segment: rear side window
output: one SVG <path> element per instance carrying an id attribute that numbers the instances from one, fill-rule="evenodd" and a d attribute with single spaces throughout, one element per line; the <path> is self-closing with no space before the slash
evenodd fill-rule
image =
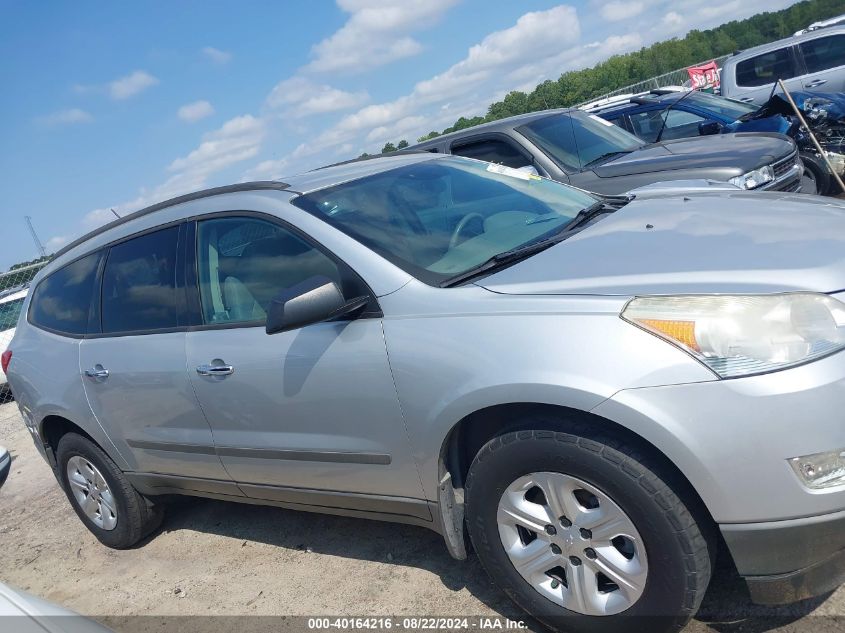
<path id="1" fill-rule="evenodd" d="M 803 56 L 808 74 L 825 70 L 845 65 L 845 35 L 834 35 L 826 37 L 822 37 L 804 42 L 799 45 Z"/>
<path id="2" fill-rule="evenodd" d="M 736 82 L 738 86 L 755 87 L 774 83 L 779 79 L 789 79 L 796 76 L 793 57 L 789 48 L 777 49 L 739 62 L 736 67 Z"/>
<path id="3" fill-rule="evenodd" d="M 21 298 L 6 302 L 0 303 L 0 331 L 4 331 L 16 327 L 17 322 L 19 317 L 24 300 L 22 296 Z"/>
<path id="4" fill-rule="evenodd" d="M 97 267 L 100 259 L 100 253 L 93 253 L 70 264 L 49 275 L 38 284 L 33 293 L 29 316 L 30 322 L 39 327 L 65 334 L 82 335 L 86 333 L 90 310 L 93 298 Z"/>
<path id="5" fill-rule="evenodd" d="M 484 140 L 466 144 L 451 148 L 452 154 L 477 159 L 514 168 L 520 168 L 530 165 L 531 161 L 511 145 L 501 140 Z"/>
<path id="6" fill-rule="evenodd" d="M 131 239 L 111 247 L 103 273 L 101 318 L 103 333 L 123 333 L 174 328 L 178 326 L 178 309 L 176 285 L 176 261 L 178 238 L 178 226 L 174 226 Z"/>

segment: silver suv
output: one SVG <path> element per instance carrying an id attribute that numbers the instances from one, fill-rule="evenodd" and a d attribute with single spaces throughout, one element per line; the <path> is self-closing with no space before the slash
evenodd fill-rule
<path id="1" fill-rule="evenodd" d="M 721 94 L 726 97 L 762 105 L 768 100 L 777 80 L 782 79 L 788 90 L 830 93 L 845 92 L 845 25 L 815 30 L 743 51 L 725 60 L 721 73 Z"/>
<path id="2" fill-rule="evenodd" d="M 459 157 L 420 153 L 353 162 L 277 182 L 247 183 L 187 195 L 127 216 L 71 244 L 38 274 L 4 364 L 26 424 L 82 522 L 108 547 L 129 548 L 160 525 L 160 495 L 178 493 L 416 524 L 439 531 L 454 558 L 467 558 L 468 537 L 491 578 L 523 607 L 551 627 L 577 631 L 616 631 L 639 624 L 652 631 L 677 629 L 697 610 L 710 579 L 717 543 L 723 542 L 756 601 L 780 604 L 836 588 L 845 573 L 845 435 L 841 412 L 845 381 L 845 207 L 833 200 L 779 193 L 717 192 L 602 198 L 522 171 Z"/>

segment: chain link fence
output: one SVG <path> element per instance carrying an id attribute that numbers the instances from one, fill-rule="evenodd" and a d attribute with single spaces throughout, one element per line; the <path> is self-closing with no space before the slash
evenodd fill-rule
<path id="1" fill-rule="evenodd" d="M 670 86 L 688 86 L 690 79 L 687 66 L 634 84 L 628 85 L 578 104 L 576 107 L 610 98 L 615 96 L 631 94 L 636 94 Z M 719 68 L 731 55 L 729 54 L 689 66 L 700 66 L 708 63 L 713 60 Z"/>
<path id="2" fill-rule="evenodd" d="M 0 353 L 7 349 L 14 334 L 24 300 L 27 295 L 31 281 L 39 271 L 46 265 L 47 261 L 43 261 L 22 267 L 0 274 Z M 0 421 L 12 415 L 16 415 L 16 407 L 12 403 L 13 395 L 7 384 L 5 372 L 0 367 Z"/>

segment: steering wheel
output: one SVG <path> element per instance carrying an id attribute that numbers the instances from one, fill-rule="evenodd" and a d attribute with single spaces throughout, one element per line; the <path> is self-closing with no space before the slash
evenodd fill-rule
<path id="1" fill-rule="evenodd" d="M 449 244 L 450 249 L 454 248 L 458 245 L 461 234 L 465 229 L 471 220 L 476 219 L 481 220 L 483 225 L 484 218 L 479 212 L 471 212 L 461 218 L 461 219 L 456 226 L 451 236 Z"/>

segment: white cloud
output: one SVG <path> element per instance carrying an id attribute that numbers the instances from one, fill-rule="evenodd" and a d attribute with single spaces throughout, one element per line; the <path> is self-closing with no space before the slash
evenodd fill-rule
<path id="1" fill-rule="evenodd" d="M 581 37 L 577 13 L 573 7 L 561 5 L 545 11 L 529 12 L 520 17 L 514 26 L 488 35 L 479 43 L 470 48 L 465 58 L 433 78 L 418 82 L 411 93 L 389 102 L 370 105 L 344 117 L 335 125 L 294 151 L 293 157 L 301 157 L 315 154 L 329 147 L 349 142 L 363 134 L 371 140 L 375 140 L 377 131 L 382 135 L 414 133 L 423 128 L 433 129 L 434 123 L 419 112 L 427 106 L 453 101 L 470 100 L 477 102 L 486 95 L 488 104 L 492 97 L 517 86 L 511 74 L 523 72 L 529 67 L 532 77 L 555 71 L 560 73 L 561 54 L 572 54 L 572 45 Z M 462 112 L 456 105 L 450 108 L 452 113 Z M 473 90 L 481 90 L 483 95 L 475 94 Z M 457 117 L 447 111 L 445 116 Z"/>
<path id="2" fill-rule="evenodd" d="M 90 113 L 78 108 L 62 110 L 35 119 L 39 124 L 50 127 L 54 126 L 80 124 L 81 123 L 91 123 L 94 119 Z"/>
<path id="3" fill-rule="evenodd" d="M 369 96 L 365 90 L 353 93 L 340 90 L 324 84 L 317 84 L 306 78 L 299 76 L 295 76 L 278 83 L 267 97 L 265 105 L 270 108 L 289 107 L 293 116 L 301 117 L 359 107 L 369 100 Z"/>
<path id="4" fill-rule="evenodd" d="M 644 3 L 639 1 L 627 1 L 619 0 L 610 2 L 602 6 L 601 10 L 601 14 L 603 18 L 609 21 L 618 21 L 627 20 L 641 14 L 645 8 Z"/>
<path id="5" fill-rule="evenodd" d="M 396 60 L 418 54 L 422 51 L 422 45 L 407 34 L 433 24 L 448 9 L 459 0 L 427 0 L 423 2 L 409 2 L 405 0 L 337 0 L 341 9 L 351 14 L 347 22 L 336 32 L 313 47 L 312 52 L 313 60 L 306 66 L 306 70 L 319 72 L 360 71 L 381 66 Z"/>
<path id="6" fill-rule="evenodd" d="M 112 98 L 116 100 L 122 100 L 134 96 L 159 83 L 158 79 L 145 71 L 138 70 L 126 76 L 113 81 L 109 85 L 109 93 Z"/>
<path id="7" fill-rule="evenodd" d="M 218 49 L 210 46 L 206 46 L 201 51 L 204 56 L 214 63 L 222 65 L 228 63 L 232 58 L 232 53 Z"/>
<path id="8" fill-rule="evenodd" d="M 198 121 L 211 115 L 214 113 L 214 109 L 208 101 L 200 100 L 181 106 L 178 111 L 178 117 L 184 121 L 191 123 Z"/>
<path id="9" fill-rule="evenodd" d="M 683 19 L 676 11 L 671 11 L 663 16 L 662 21 L 666 26 L 671 27 L 678 27 L 683 23 Z"/>
<path id="10" fill-rule="evenodd" d="M 54 253 L 70 241 L 71 238 L 68 236 L 55 236 L 50 238 L 49 238 L 45 244 L 45 250 L 49 253 Z"/>
<path id="11" fill-rule="evenodd" d="M 264 160 L 254 167 L 244 172 L 241 180 L 245 182 L 250 181 L 267 180 L 278 179 L 283 175 L 289 163 L 287 159 L 283 158 L 281 159 L 272 159 Z"/>

